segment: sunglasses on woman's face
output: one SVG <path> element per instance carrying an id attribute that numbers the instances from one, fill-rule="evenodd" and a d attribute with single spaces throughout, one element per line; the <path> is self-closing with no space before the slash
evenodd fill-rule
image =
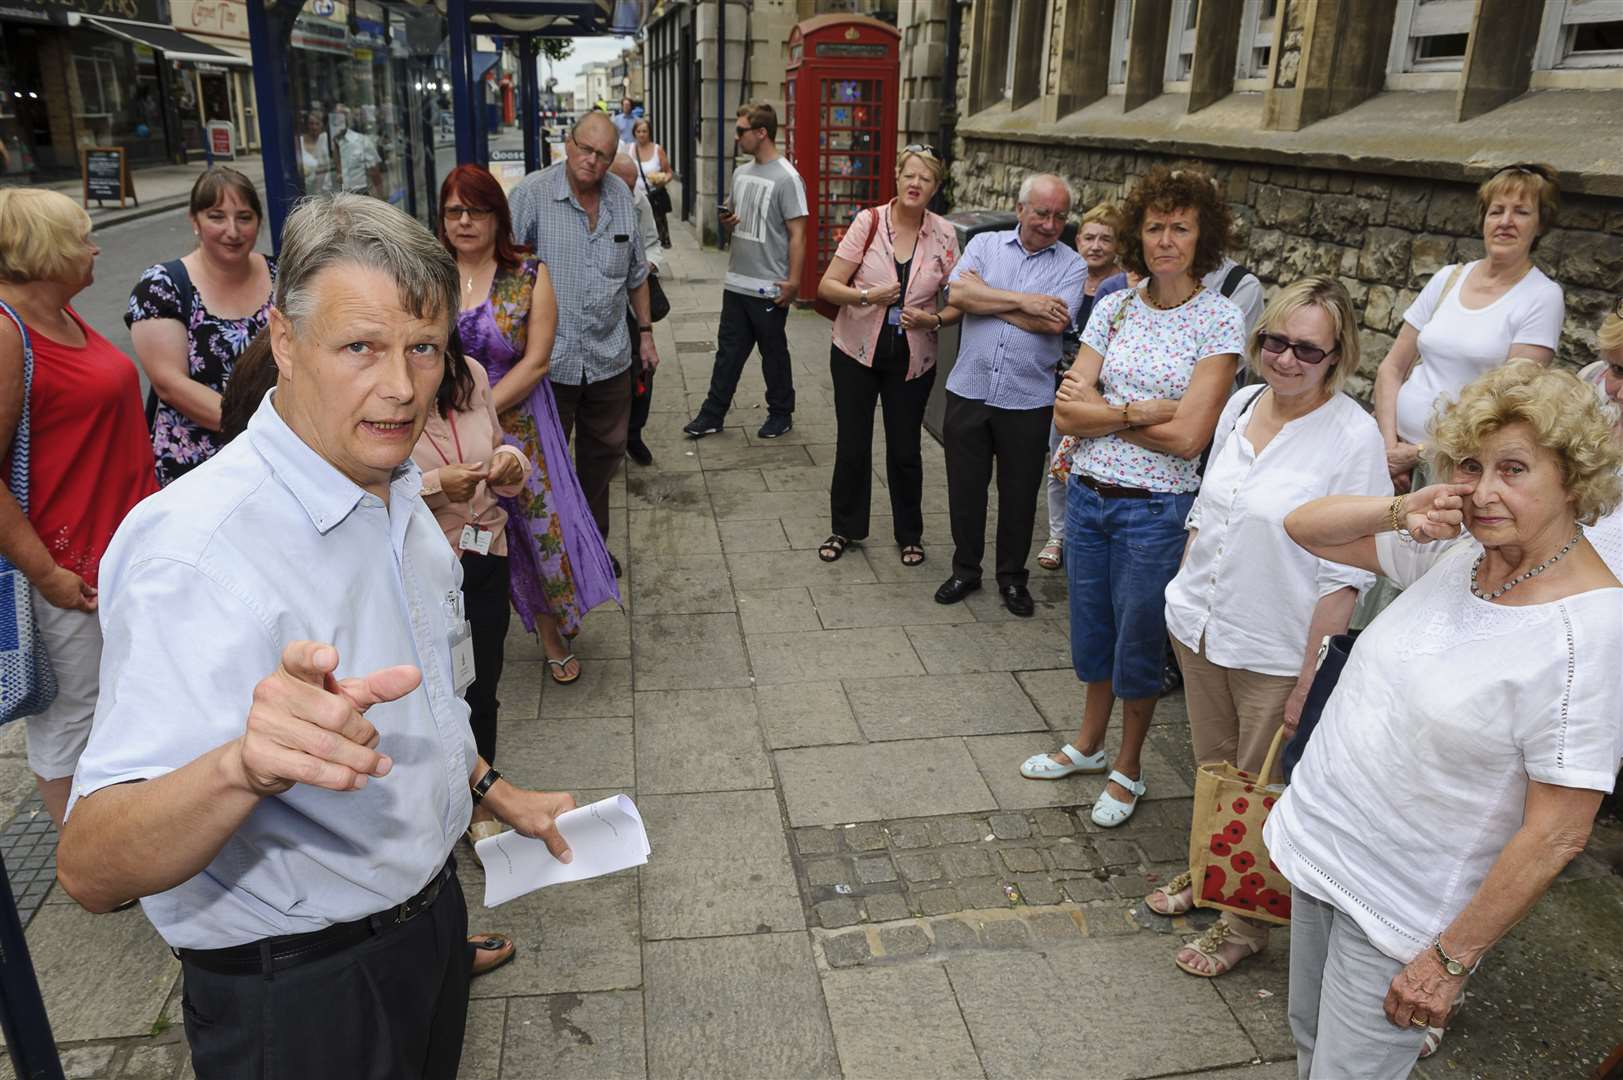
<path id="1" fill-rule="evenodd" d="M 1307 343 L 1294 341 L 1280 335 L 1265 332 L 1258 335 L 1258 340 L 1261 351 L 1273 355 L 1281 355 L 1289 349 L 1299 361 L 1311 365 L 1316 365 L 1324 361 L 1326 357 L 1334 353 L 1337 349 L 1325 350 Z"/>
<path id="2" fill-rule="evenodd" d="M 493 209 L 452 204 L 445 206 L 442 211 L 444 219 L 448 221 L 458 221 L 465 213 L 472 221 L 479 222 L 487 220 L 494 213 Z"/>

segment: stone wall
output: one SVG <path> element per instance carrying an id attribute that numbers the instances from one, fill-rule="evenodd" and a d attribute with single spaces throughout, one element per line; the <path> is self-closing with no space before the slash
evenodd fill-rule
<path id="1" fill-rule="evenodd" d="M 1376 174 L 1231 162 L 1208 163 L 1226 193 L 1236 218 L 1236 257 L 1258 274 L 1269 292 L 1304 275 L 1322 273 L 1340 277 L 1362 314 L 1363 364 L 1349 389 L 1367 399 L 1375 370 L 1401 325 L 1404 311 L 1433 273 L 1453 261 L 1481 257 L 1483 246 L 1477 221 L 1474 186 Z M 955 209 L 1010 208 L 1021 180 L 1030 172 L 1057 171 L 1072 181 L 1082 208 L 1120 195 L 1155 164 L 1186 164 L 1188 160 L 1141 149 L 1104 150 L 970 137 L 958 141 L 954 170 Z M 1558 353 L 1559 363 L 1576 368 L 1595 359 L 1595 329 L 1623 288 L 1623 200 L 1576 196 L 1564 200 L 1557 226 L 1537 245 L 1534 261 L 1566 290 L 1567 317 Z"/>

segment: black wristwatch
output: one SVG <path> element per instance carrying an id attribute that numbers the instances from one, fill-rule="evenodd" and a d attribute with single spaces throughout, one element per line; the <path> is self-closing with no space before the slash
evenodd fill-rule
<path id="1" fill-rule="evenodd" d="M 638 329 L 640 333 L 652 333 L 654 328 L 650 325 L 639 325 Z"/>
<path id="2" fill-rule="evenodd" d="M 475 804 L 480 803 L 497 781 L 503 778 L 494 767 L 490 767 L 477 783 L 471 789 L 472 797 Z"/>

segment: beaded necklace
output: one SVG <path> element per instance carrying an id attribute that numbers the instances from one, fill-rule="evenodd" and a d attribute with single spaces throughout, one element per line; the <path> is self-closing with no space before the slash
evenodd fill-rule
<path id="1" fill-rule="evenodd" d="M 1524 573 L 1506 582 L 1490 594 L 1483 594 L 1478 585 L 1478 572 L 1487 552 L 1479 554 L 1472 566 L 1470 588 L 1471 593 L 1480 600 L 1491 601 L 1495 600 L 1517 585 L 1544 572 L 1565 556 L 1583 537 L 1583 528 L 1579 524 L 1573 536 L 1561 550 L 1544 562 Z"/>

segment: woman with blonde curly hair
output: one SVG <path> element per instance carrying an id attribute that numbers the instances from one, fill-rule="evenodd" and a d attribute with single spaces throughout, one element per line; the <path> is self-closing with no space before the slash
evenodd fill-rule
<path id="1" fill-rule="evenodd" d="M 1597 351 L 1600 358 L 1579 372 L 1579 377 L 1592 385 L 1601 398 L 1614 412 L 1617 438 L 1623 442 L 1623 299 L 1603 320 L 1597 334 Z M 1615 510 L 1588 530 L 1588 537 L 1615 574 L 1623 580 L 1623 510 Z"/>
<path id="2" fill-rule="evenodd" d="M 1431 1025 L 1445 1017 L 1471 968 L 1533 907 L 1568 861 L 1583 849 L 1603 795 L 1612 790 L 1622 750 L 1623 587 L 1584 535 L 1584 526 L 1614 511 L 1623 493 L 1623 454 L 1610 413 L 1585 381 L 1519 358 L 1475 380 L 1434 420 L 1429 436 L 1439 483 L 1392 498 L 1338 495 L 1309 502 L 1284 519 L 1290 536 L 1315 556 L 1387 575 L 1406 589 L 1360 636 L 1285 794 L 1269 815 L 1264 834 L 1270 856 L 1293 885 L 1289 1013 L 1301 1076 L 1325 1076 L 1357 1061 L 1363 1078 L 1407 1077 Z"/>

